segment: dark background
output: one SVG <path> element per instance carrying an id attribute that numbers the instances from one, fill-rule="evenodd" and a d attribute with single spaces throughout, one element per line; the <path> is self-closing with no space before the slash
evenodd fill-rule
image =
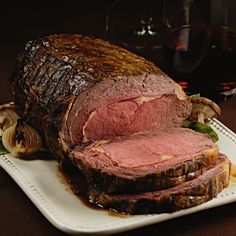
<path id="1" fill-rule="evenodd" d="M 1 1 L 0 9 L 0 103 L 12 100 L 11 99 L 9 88 L 8 79 L 13 69 L 17 54 L 24 46 L 27 41 L 53 33 L 79 33 L 104 38 L 105 36 L 105 24 L 106 8 L 105 1 L 101 0 L 71 1 L 66 1 L 33 1 L 29 2 L 23 1 Z M 52 226 L 42 215 L 10 177 L 0 168 L 0 235 L 66 235 Z M 183 217 L 163 223 L 119 235 L 176 235 L 180 236 L 195 235 L 236 235 L 236 204 L 232 204 Z M 197 72 L 190 75 L 179 75 L 174 73 L 168 66 L 165 59 L 166 55 L 163 50 L 142 50 L 136 52 L 152 60 L 160 66 L 160 67 L 179 81 L 187 80 L 188 82 L 192 80 L 196 87 L 209 95 L 216 92 L 218 79 L 233 84 L 236 80 L 235 70 L 236 66 L 236 60 L 234 54 L 229 62 L 223 57 L 218 57 L 213 63 L 208 59 L 203 67 Z M 236 132 L 235 122 L 236 112 L 236 97 L 234 97 L 226 103 L 221 103 L 221 108 L 224 110 L 221 121 Z M 217 4 L 218 0 L 211 6 L 217 10 L 214 16 L 216 20 L 216 24 L 222 24 L 217 21 L 222 13 L 221 9 Z M 160 11 L 158 8 L 154 10 L 159 17 Z M 234 17 L 232 17 L 231 24 L 234 25 Z M 132 14 L 132 6 L 129 13 Z M 136 0 L 132 3 L 134 7 Z M 210 2 L 205 0 L 201 2 Z"/>
<path id="2" fill-rule="evenodd" d="M 120 44 L 116 37 L 107 37 L 105 30 L 105 21 L 108 12 L 112 13 L 108 7 L 112 0 L 97 0 L 75 1 L 68 0 L 66 1 L 2 1 L 0 7 L 1 11 L 0 16 L 0 87 L 8 88 L 8 78 L 12 71 L 18 53 L 28 41 L 36 38 L 55 33 L 78 33 L 113 40 L 114 43 Z M 190 73 L 184 74 L 178 73 L 172 69 L 173 57 L 173 52 L 169 50 L 166 46 L 160 49 L 147 49 L 137 50 L 129 46 L 128 49 L 151 60 L 185 88 L 187 92 L 192 93 L 200 92 L 204 95 L 213 99 L 219 102 L 223 98 L 219 93 L 236 87 L 236 77 L 234 74 L 236 63 L 236 34 L 231 37 L 230 44 L 233 44 L 235 51 L 224 52 L 221 48 L 221 41 L 223 37 L 219 36 L 219 42 L 214 42 L 217 37 L 216 33 L 220 34 L 217 27 L 223 26 L 224 20 L 222 5 L 223 0 L 196 0 L 196 4 L 191 11 L 191 23 L 195 32 L 199 32 L 199 28 L 201 28 L 201 18 L 207 21 L 207 28 L 203 30 L 212 30 L 212 45 L 217 44 L 217 53 L 210 48 L 204 59 L 198 68 Z M 121 10 L 116 13 L 116 21 L 126 25 L 134 18 L 135 14 L 150 14 L 149 3 L 152 7 L 151 13 L 156 23 L 159 24 L 162 18 L 162 5 L 157 1 L 145 0 L 138 4 L 135 0 L 122 1 L 124 7 L 119 3 L 117 9 L 121 6 Z M 236 1 L 232 0 L 228 0 L 230 4 L 228 15 L 228 24 L 231 29 L 236 29 Z M 5 102 L 11 100 L 9 89 L 4 89 L 0 93 L 0 101 Z M 169 0 L 164 0 L 167 5 L 172 6 L 173 1 Z M 196 39 L 191 47 L 194 48 Z M 181 0 L 175 0 L 174 2 L 181 2 Z M 120 2 L 116 0 L 112 2 Z M 218 44 L 220 45 L 218 50 Z"/>
<path id="3" fill-rule="evenodd" d="M 105 11 L 105 1 L 100 0 L 72 1 L 68 0 L 66 1 L 30 1 L 1 1 L 0 7 L 1 11 L 0 16 L 0 62 L 1 66 L 0 71 L 0 84 L 1 88 L 8 88 L 8 77 L 11 73 L 18 53 L 28 41 L 36 38 L 55 33 L 78 33 L 100 37 L 104 37 Z M 11 97 L 8 89 L 1 90 L 0 95 L 0 102 L 9 101 Z"/>

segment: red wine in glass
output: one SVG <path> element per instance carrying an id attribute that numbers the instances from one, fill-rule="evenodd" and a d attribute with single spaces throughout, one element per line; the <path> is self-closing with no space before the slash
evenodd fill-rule
<path id="1" fill-rule="evenodd" d="M 184 4 L 181 7 L 182 13 L 185 17 L 184 20 L 184 24 L 178 27 L 169 24 L 169 32 L 166 41 L 166 55 L 168 67 L 167 72 L 176 80 L 180 83 L 187 93 L 191 94 L 200 92 L 204 96 L 209 97 L 217 101 L 221 100 L 225 100 L 229 97 L 235 95 L 236 85 L 235 67 L 236 65 L 236 32 L 230 28 L 225 24 L 214 27 L 210 24 L 210 19 L 207 19 L 206 14 L 204 19 L 201 9 L 207 9 L 207 6 L 196 4 L 200 2 L 187 0 L 180 3 Z M 208 9 L 211 9 L 209 4 Z"/>

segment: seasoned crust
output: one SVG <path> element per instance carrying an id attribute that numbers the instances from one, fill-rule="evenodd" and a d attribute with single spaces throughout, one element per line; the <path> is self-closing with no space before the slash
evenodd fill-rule
<path id="1" fill-rule="evenodd" d="M 95 189 L 91 189 L 89 193 L 89 200 L 94 203 L 104 207 L 104 208 L 109 209 L 128 214 L 145 214 L 156 213 L 171 212 L 199 205 L 210 200 L 215 197 L 227 186 L 229 182 L 230 166 L 230 162 L 227 157 L 221 154 L 218 161 L 217 165 L 204 173 L 197 178 L 193 179 L 175 187 L 160 191 L 150 192 L 135 194 L 127 195 L 129 194 L 119 194 L 121 195 L 113 194 L 99 193 Z"/>
<path id="2" fill-rule="evenodd" d="M 28 42 L 25 47 L 18 56 L 15 69 L 10 79 L 13 96 L 16 103 L 23 112 L 24 110 L 25 118 L 41 131 L 43 123 L 42 118 L 38 119 L 38 114 L 43 118 L 47 113 L 47 108 L 53 107 L 57 99 L 61 96 L 78 95 L 104 80 L 115 80 L 113 81 L 125 80 L 131 76 L 148 75 L 152 74 L 160 78 L 173 86 L 173 92 L 181 99 L 186 100 L 186 96 L 180 86 L 172 80 L 163 72 L 151 62 L 126 50 L 102 40 L 86 37 L 78 34 L 72 35 L 61 34 L 57 35 L 52 35 Z"/>

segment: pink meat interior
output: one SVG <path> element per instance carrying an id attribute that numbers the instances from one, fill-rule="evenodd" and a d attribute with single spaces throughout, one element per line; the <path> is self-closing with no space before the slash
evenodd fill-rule
<path id="1" fill-rule="evenodd" d="M 132 136 L 128 139 L 112 141 L 85 149 L 83 156 L 88 162 L 93 163 L 98 166 L 106 165 L 107 166 L 116 166 L 128 168 L 136 168 L 151 165 L 158 165 L 163 162 L 167 162 L 173 159 L 178 159 L 178 157 L 189 156 L 200 152 L 204 150 L 215 146 L 211 139 L 204 135 L 187 129 L 178 128 L 163 131 L 159 131 L 154 134 L 138 135 Z"/>
<path id="2" fill-rule="evenodd" d="M 180 126 L 182 119 L 183 118 L 178 116 L 178 106 L 176 106 L 176 97 L 172 96 L 163 96 L 160 98 L 144 98 L 146 97 L 118 102 L 99 108 L 92 112 L 83 128 L 83 132 L 85 140 L 90 140 L 94 141 L 96 140 L 107 139 L 119 136 L 128 136 L 132 134 L 150 130 L 169 127 L 169 128 L 174 127 Z"/>

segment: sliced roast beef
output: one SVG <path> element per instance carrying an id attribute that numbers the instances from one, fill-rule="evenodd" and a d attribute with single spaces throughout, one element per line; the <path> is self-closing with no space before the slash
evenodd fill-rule
<path id="1" fill-rule="evenodd" d="M 10 81 L 15 103 L 23 112 L 24 118 L 42 134 L 49 150 L 63 166 L 68 163 L 80 168 L 89 183 L 90 200 L 106 207 L 123 211 L 127 205 L 127 213 L 158 212 L 162 209 L 179 209 L 204 202 L 214 196 L 227 182 L 227 171 L 223 172 L 221 166 L 229 166 L 221 157 L 219 164 L 215 167 L 219 148 L 206 136 L 187 129 L 178 128 L 191 112 L 191 103 L 182 88 L 152 63 L 126 50 L 99 39 L 95 39 L 78 35 L 50 35 L 50 36 L 29 42 L 18 57 L 15 69 Z M 200 198 L 184 197 L 190 195 L 194 191 L 199 191 Z M 217 188 L 213 194 L 207 190 Z M 164 193 L 164 197 L 160 198 L 159 193 Z M 119 195 L 122 193 L 130 193 L 130 195 Z M 186 199 L 185 205 L 182 199 Z M 145 193 L 136 194 L 145 191 Z"/>
<path id="2" fill-rule="evenodd" d="M 175 187 L 169 188 L 165 190 L 135 194 L 119 194 L 121 195 L 113 194 L 109 194 L 97 192 L 96 189 L 91 189 L 89 195 L 90 201 L 103 207 L 107 209 L 112 209 L 116 211 L 125 213 L 134 214 L 160 213 L 165 212 L 170 212 L 195 206 L 203 203 L 215 197 L 227 186 L 229 181 L 230 167 L 230 161 L 223 154 L 218 158 L 217 165 L 204 173 L 198 177 L 194 179 L 181 184 Z"/>
<path id="3" fill-rule="evenodd" d="M 196 177 L 215 165 L 218 154 L 218 147 L 214 142 L 205 135 L 189 129 L 181 128 L 174 128 L 134 135 L 127 137 L 114 139 L 110 141 L 102 141 L 93 143 L 81 151 L 80 147 L 73 150 L 70 155 L 72 160 L 83 172 L 86 177 L 89 184 L 101 192 L 118 192 L 120 193 L 150 191 L 162 189 L 177 185 L 185 181 Z"/>
<path id="4" fill-rule="evenodd" d="M 19 56 L 15 70 L 11 78 L 11 84 L 15 102 L 24 111 L 25 117 L 31 124 L 43 133 L 50 139 L 51 129 L 57 132 L 58 136 L 54 143 L 49 143 L 48 148 L 52 150 L 63 148 L 68 151 L 72 147 L 83 142 L 105 139 L 156 129 L 170 127 L 179 127 L 183 120 L 191 113 L 191 104 L 181 87 L 171 79 L 152 63 L 130 52 L 99 39 L 94 39 L 77 35 L 52 35 L 41 39 L 29 42 Z M 64 98 L 68 102 L 61 111 L 61 102 Z M 69 101 L 66 97 L 70 95 L 77 95 Z M 55 124 L 55 117 L 61 121 Z M 48 109 L 52 110 L 49 117 Z"/>

